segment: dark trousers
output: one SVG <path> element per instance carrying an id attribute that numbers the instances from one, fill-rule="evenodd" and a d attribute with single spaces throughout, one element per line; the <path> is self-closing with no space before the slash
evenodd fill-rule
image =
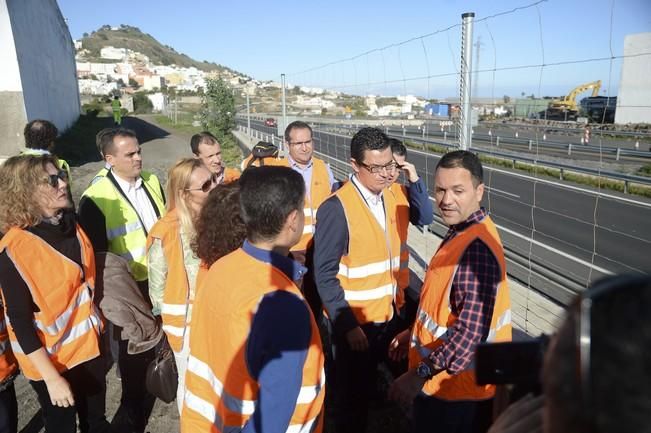
<path id="1" fill-rule="evenodd" d="M 61 374 L 71 386 L 76 405 L 65 408 L 52 405 L 45 381 L 29 381 L 36 392 L 42 410 L 46 433 L 76 433 L 76 416 L 79 416 L 79 430 L 83 433 L 103 433 L 109 431 L 109 424 L 105 417 L 105 401 L 106 391 L 105 366 L 103 358 L 100 356 L 77 366 Z"/>
<path id="2" fill-rule="evenodd" d="M 418 395 L 414 401 L 413 408 L 413 420 L 412 433 L 485 433 L 489 428 L 492 422 L 492 415 L 493 399 L 478 401 L 448 401 L 422 395 Z"/>
<path id="3" fill-rule="evenodd" d="M 330 370 L 335 375 L 333 400 L 335 412 L 335 424 L 337 433 L 362 433 L 366 432 L 369 402 L 375 393 L 378 376 L 377 371 L 379 363 L 388 360 L 388 347 L 396 332 L 397 319 L 395 315 L 392 321 L 382 324 L 369 323 L 361 326 L 369 342 L 369 349 L 362 352 L 352 351 L 349 346 L 344 335 L 334 334 L 334 368 Z"/>
<path id="4" fill-rule="evenodd" d="M 122 386 L 121 403 L 119 409 L 118 424 L 123 422 L 122 416 L 126 416 L 128 427 L 137 432 L 144 431 L 152 408 L 156 398 L 147 391 L 145 381 L 146 371 L 149 364 L 155 357 L 155 348 L 139 354 L 127 354 L 128 340 L 119 339 L 122 329 L 115 325 L 114 330 L 115 335 L 118 339 L 118 365 Z M 138 286 L 145 300 L 149 300 L 148 287 L 148 281 L 138 282 Z"/>
<path id="5" fill-rule="evenodd" d="M 14 384 L 12 383 L 5 387 L 0 393 L 0 433 L 17 433 L 17 402 Z"/>

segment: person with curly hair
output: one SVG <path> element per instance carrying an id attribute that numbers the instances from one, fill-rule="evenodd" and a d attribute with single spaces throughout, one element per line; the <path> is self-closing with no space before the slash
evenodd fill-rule
<path id="1" fill-rule="evenodd" d="M 152 302 L 154 315 L 161 315 L 164 332 L 175 355 L 178 374 L 177 403 L 180 411 L 183 401 L 183 381 L 188 352 L 189 325 L 191 317 L 191 307 L 195 294 L 196 281 L 200 262 L 192 250 L 191 245 L 195 232 L 195 222 L 207 197 L 216 184 L 216 176 L 209 171 L 199 159 L 186 158 L 178 161 L 169 171 L 167 185 L 167 213 L 152 228 L 147 239 L 147 260 L 149 280 L 149 296 Z"/>
<path id="2" fill-rule="evenodd" d="M 246 237 L 246 228 L 241 218 L 240 201 L 240 184 L 236 181 L 228 184 L 218 185 L 209 195 L 196 222 L 196 235 L 193 247 L 196 254 L 202 261 L 202 266 L 207 269 L 220 258 L 241 247 Z"/>
<path id="3" fill-rule="evenodd" d="M 0 242 L 0 282 L 2 301 L 9 324 L 7 328 L 10 345 L 21 370 L 37 394 L 43 415 L 46 432 L 76 433 L 78 415 L 80 432 L 106 432 L 110 428 L 105 416 L 105 363 L 100 354 L 102 322 L 101 315 L 94 305 L 96 268 L 93 248 L 86 234 L 76 222 L 67 193 L 67 177 L 64 171 L 57 168 L 56 159 L 50 155 L 20 155 L 8 159 L 0 168 L 0 231 L 5 234 Z"/>

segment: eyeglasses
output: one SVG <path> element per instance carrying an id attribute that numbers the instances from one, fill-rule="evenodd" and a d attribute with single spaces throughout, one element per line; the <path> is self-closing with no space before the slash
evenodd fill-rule
<path id="1" fill-rule="evenodd" d="M 291 146 L 298 147 L 304 146 L 302 145 L 308 146 L 312 146 L 313 142 L 313 140 L 311 139 L 306 141 L 300 142 L 291 142 L 287 143 Z"/>
<path id="2" fill-rule="evenodd" d="M 387 172 L 392 172 L 398 168 L 398 164 L 394 161 L 382 166 L 378 165 L 368 165 L 364 163 L 360 162 L 358 162 L 358 164 L 370 172 L 370 173 L 375 174 L 382 172 L 383 170 Z"/>
<path id="3" fill-rule="evenodd" d="M 195 191 L 200 190 L 205 193 L 209 192 L 211 189 L 212 185 L 217 183 L 218 179 L 217 175 L 214 174 L 198 188 L 185 188 L 186 191 Z"/>
<path id="4" fill-rule="evenodd" d="M 54 188 L 58 188 L 59 182 L 59 180 L 66 182 L 68 181 L 68 176 L 66 171 L 64 170 L 59 170 L 56 174 L 52 174 L 48 175 L 48 177 L 46 181 L 50 186 Z"/>

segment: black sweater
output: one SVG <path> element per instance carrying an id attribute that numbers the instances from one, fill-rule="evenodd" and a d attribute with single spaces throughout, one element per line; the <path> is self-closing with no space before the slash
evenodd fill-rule
<path id="1" fill-rule="evenodd" d="M 43 346 L 38 337 L 33 323 L 34 313 L 40 310 L 34 302 L 28 287 L 5 250 L 0 255 L 0 284 L 5 298 L 7 315 L 21 347 L 25 354 L 31 353 Z M 76 236 L 75 223 L 76 217 L 73 211 L 65 212 L 59 225 L 53 225 L 47 222 L 43 222 L 26 230 L 38 236 L 58 251 L 81 266 L 81 248 Z M 34 266 L 40 265 L 36 260 Z"/>

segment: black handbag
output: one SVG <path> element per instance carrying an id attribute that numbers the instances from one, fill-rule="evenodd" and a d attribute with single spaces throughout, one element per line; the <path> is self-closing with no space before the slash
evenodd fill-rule
<path id="1" fill-rule="evenodd" d="M 177 392 L 178 382 L 178 373 L 173 352 L 167 340 L 167 338 L 164 334 L 161 344 L 156 348 L 156 356 L 150 363 L 146 372 L 146 389 L 153 395 L 166 403 L 170 403 L 175 400 Z"/>

